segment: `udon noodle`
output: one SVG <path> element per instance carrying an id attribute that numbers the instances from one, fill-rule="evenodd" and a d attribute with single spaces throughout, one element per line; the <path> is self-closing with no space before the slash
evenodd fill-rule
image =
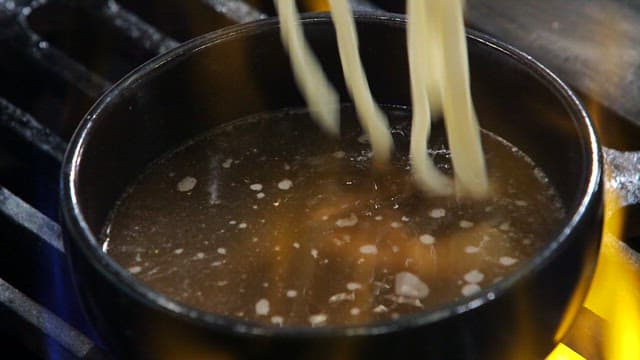
<path id="1" fill-rule="evenodd" d="M 489 189 L 480 135 L 480 130 L 474 111 L 470 92 L 466 42 L 463 18 L 464 0 L 408 0 L 407 4 L 408 24 L 408 47 L 411 76 L 413 115 L 410 153 L 412 170 L 416 182 L 425 192 L 437 195 L 450 195 L 455 190 L 457 194 L 479 198 L 485 196 Z M 335 26 L 341 61 L 348 89 L 353 100 L 362 126 L 369 137 L 375 160 L 379 163 L 388 163 L 393 146 L 387 119 L 374 101 L 358 54 L 358 40 L 351 8 L 347 0 L 330 0 L 332 18 Z M 337 106 L 336 92 L 323 74 L 320 65 L 304 39 L 295 2 L 290 0 L 274 0 L 281 20 L 281 32 L 284 44 L 290 54 L 294 74 L 313 117 L 323 128 L 330 129 L 334 134 L 339 120 L 334 110 Z M 427 154 L 427 146 L 431 125 L 432 114 L 437 115 L 443 110 L 454 172 L 454 182 L 439 171 Z"/>

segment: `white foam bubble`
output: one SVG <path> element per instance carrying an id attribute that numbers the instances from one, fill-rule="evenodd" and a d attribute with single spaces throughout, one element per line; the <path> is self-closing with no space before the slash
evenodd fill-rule
<path id="1" fill-rule="evenodd" d="M 178 182 L 176 187 L 178 191 L 183 192 L 187 192 L 193 190 L 197 183 L 197 181 L 194 177 L 188 176 L 187 176 Z"/>
<path id="2" fill-rule="evenodd" d="M 293 186 L 293 182 L 289 179 L 283 179 L 277 185 L 280 190 L 284 190 L 284 191 L 288 190 Z"/>
<path id="3" fill-rule="evenodd" d="M 480 283 L 484 278 L 485 277 L 483 273 L 477 270 L 473 270 L 464 275 L 465 282 L 466 282 L 475 284 Z"/>
<path id="4" fill-rule="evenodd" d="M 255 305 L 255 311 L 256 315 L 263 316 L 268 315 L 268 314 L 270 310 L 270 304 L 268 300 L 266 299 L 260 299 Z"/>
<path id="5" fill-rule="evenodd" d="M 370 255 L 374 255 L 378 253 L 378 249 L 377 249 L 376 245 L 368 244 L 370 245 L 364 245 L 359 248 L 360 253 Z"/>
<path id="6" fill-rule="evenodd" d="M 419 241 L 422 243 L 426 245 L 431 245 L 435 244 L 435 237 L 429 234 L 422 234 L 421 236 L 420 234 Z"/>
<path id="7" fill-rule="evenodd" d="M 446 216 L 446 210 L 442 208 L 435 208 L 437 209 L 433 209 L 429 212 L 429 216 L 433 218 L 441 218 L 445 216 Z"/>
<path id="8" fill-rule="evenodd" d="M 461 292 L 464 296 L 469 296 L 481 291 L 481 289 L 479 285 L 472 283 L 470 284 L 466 284 L 462 287 Z"/>

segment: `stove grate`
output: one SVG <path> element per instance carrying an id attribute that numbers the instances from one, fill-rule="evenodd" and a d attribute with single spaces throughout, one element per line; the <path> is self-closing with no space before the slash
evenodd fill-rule
<path id="1" fill-rule="evenodd" d="M 73 292 L 58 223 L 58 174 L 68 141 L 82 116 L 104 91 L 128 72 L 150 58 L 175 47 L 181 42 L 202 34 L 235 24 L 274 16 L 275 12 L 271 0 L 85 0 L 0 0 L 0 146 L 0 319 L 0 333 L 23 342 L 24 346 L 43 358 L 53 350 L 63 358 L 107 358 L 108 354 L 100 351 L 99 341 L 79 312 L 79 303 Z M 402 7 L 397 0 L 350 0 L 356 11 L 401 11 Z M 595 332 L 602 327 L 602 320 L 585 308 L 577 321 Z M 490 6 L 481 7 L 481 1 L 469 1 L 482 15 L 491 10 Z M 594 347 L 582 349 L 594 359 L 599 358 Z M 580 349 L 580 340 L 570 345 Z M 480 25 L 485 18 L 474 17 Z"/>

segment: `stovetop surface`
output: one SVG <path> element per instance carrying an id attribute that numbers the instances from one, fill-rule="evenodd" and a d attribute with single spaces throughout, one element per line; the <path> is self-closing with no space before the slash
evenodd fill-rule
<path id="1" fill-rule="evenodd" d="M 85 112 L 108 87 L 140 64 L 188 39 L 234 24 L 275 16 L 272 1 L 248 0 L 86 0 L 0 0 L 0 320 L 0 345 L 4 350 L 13 349 L 27 358 L 40 358 L 52 348 L 59 350 L 60 358 L 94 357 L 100 354 L 99 341 L 85 322 L 73 292 L 58 227 L 58 172 L 67 143 Z M 508 0 L 468 0 L 467 24 L 520 48 L 545 64 L 571 86 L 584 101 L 595 120 L 603 145 L 615 150 L 640 150 L 640 46 L 640 5 L 635 1 L 523 0 L 516 3 Z M 391 0 L 351 0 L 355 8 L 364 11 L 403 11 L 402 2 Z M 635 221 L 630 221 L 624 238 L 631 247 L 626 250 L 636 262 L 640 232 Z M 640 169 L 637 156 L 617 166 L 619 176 L 634 180 L 633 171 Z M 628 218 L 639 219 L 638 198 L 628 198 Z M 587 313 L 581 320 L 586 328 L 598 323 L 597 316 Z M 299 1 L 302 11 L 311 11 L 313 1 Z M 37 342 L 43 337 L 49 339 L 48 350 Z"/>

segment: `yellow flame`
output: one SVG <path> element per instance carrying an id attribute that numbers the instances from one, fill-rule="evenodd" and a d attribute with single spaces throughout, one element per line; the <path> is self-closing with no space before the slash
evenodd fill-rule
<path id="1" fill-rule="evenodd" d="M 311 12 L 323 12 L 331 10 L 329 4 L 328 0 L 305 0 L 302 6 L 302 10 L 304 11 Z"/>
<path id="2" fill-rule="evenodd" d="M 599 258 L 595 274 L 590 291 L 585 302 L 586 307 L 604 319 L 606 324 L 603 330 L 602 349 L 603 359 L 610 360 L 640 359 L 640 302 L 640 267 L 629 256 L 630 251 L 625 244 L 620 241 L 624 226 L 624 212 L 620 210 L 620 204 L 618 195 L 612 191 L 607 191 L 605 195 L 605 206 L 604 213 L 606 214 Z M 584 358 L 561 343 L 546 360 L 576 360 Z M 597 341 L 600 339 L 585 339 L 586 342 Z"/>
<path id="3" fill-rule="evenodd" d="M 586 359 L 574 351 L 570 348 L 563 344 L 558 345 L 552 353 L 547 357 L 547 360 L 586 360 Z"/>
<path id="4" fill-rule="evenodd" d="M 615 210 L 620 208 L 619 197 L 612 190 L 605 193 L 605 214 L 610 215 L 606 217 L 600 256 L 591 290 L 585 302 L 586 307 L 607 320 L 608 325 L 604 332 L 603 347 L 606 360 L 640 359 L 640 343 L 637 339 L 640 335 L 640 268 L 628 256 L 630 250 L 618 239 L 622 236 L 624 225 L 624 212 Z"/>

